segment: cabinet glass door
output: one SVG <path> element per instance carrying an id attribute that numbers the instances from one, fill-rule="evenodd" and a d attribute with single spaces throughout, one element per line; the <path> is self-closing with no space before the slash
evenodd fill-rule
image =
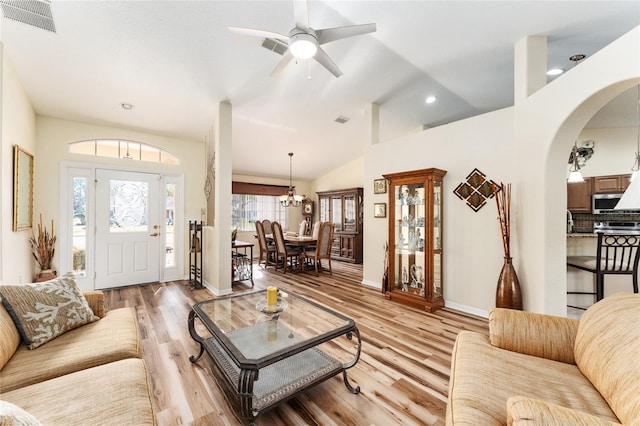
<path id="1" fill-rule="evenodd" d="M 331 210 L 332 218 L 331 220 L 335 226 L 335 230 L 342 230 L 342 197 L 331 197 Z"/>
<path id="2" fill-rule="evenodd" d="M 385 298 L 425 309 L 430 312 L 444 307 L 443 252 L 443 178 L 447 171 L 439 169 L 430 168 L 382 175 L 389 181 L 388 203 L 389 207 L 388 237 L 389 247 L 389 270 L 388 281 L 385 286 Z"/>
<path id="3" fill-rule="evenodd" d="M 330 211 L 329 204 L 329 199 L 326 197 L 324 197 L 319 199 L 319 219 L 321 222 L 325 222 L 330 220 L 329 211 Z"/>
<path id="4" fill-rule="evenodd" d="M 425 297 L 425 271 L 427 270 L 426 259 L 424 254 L 425 246 L 425 188 L 423 183 L 414 183 L 405 185 L 398 185 L 394 187 L 395 195 L 395 220 L 394 281 L 396 289 L 403 292 Z"/>
<path id="5" fill-rule="evenodd" d="M 434 247 L 433 258 L 433 282 L 432 297 L 435 299 L 442 297 L 442 289 L 441 278 L 442 266 L 441 262 L 442 250 L 442 205 L 441 201 L 442 197 L 442 182 L 434 182 L 433 207 L 433 212 L 434 216 L 433 223 L 433 243 Z"/>
<path id="6" fill-rule="evenodd" d="M 344 217 L 343 230 L 348 231 L 352 231 L 356 229 L 356 213 L 355 196 L 345 196 L 343 200 L 344 200 Z"/>

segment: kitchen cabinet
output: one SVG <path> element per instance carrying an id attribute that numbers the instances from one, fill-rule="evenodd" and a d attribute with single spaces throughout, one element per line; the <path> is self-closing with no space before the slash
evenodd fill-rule
<path id="1" fill-rule="evenodd" d="M 593 190 L 592 188 L 593 184 L 593 178 L 585 178 L 583 182 L 567 183 L 567 209 L 573 213 L 590 213 L 592 209 L 591 201 Z"/>
<path id="2" fill-rule="evenodd" d="M 332 246 L 332 259 L 356 263 L 362 263 L 363 253 L 363 215 L 362 211 L 363 195 L 363 188 L 353 188 L 340 190 L 317 192 L 319 199 L 319 221 L 331 221 L 334 225 L 334 238 Z"/>
<path id="3" fill-rule="evenodd" d="M 629 184 L 631 176 L 629 173 L 624 175 L 619 175 L 599 176 L 593 177 L 593 194 L 606 193 L 620 193 L 624 192 Z"/>
<path id="4" fill-rule="evenodd" d="M 443 289 L 443 192 L 443 179 L 446 171 L 434 168 L 382 175 L 389 181 L 389 217 L 388 221 L 389 233 L 389 281 L 385 293 L 385 298 L 425 309 L 430 313 L 444 306 Z"/>

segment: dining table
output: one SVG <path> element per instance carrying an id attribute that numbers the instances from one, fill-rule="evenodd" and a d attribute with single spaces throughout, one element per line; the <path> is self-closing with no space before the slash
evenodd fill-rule
<path id="1" fill-rule="evenodd" d="M 306 236 L 288 235 L 284 234 L 284 239 L 287 244 L 294 246 L 300 246 L 303 250 L 309 246 L 316 244 L 318 240 L 312 236 Z"/>
<path id="2" fill-rule="evenodd" d="M 285 233 L 283 236 L 285 241 L 288 245 L 295 246 L 299 246 L 304 249 L 311 245 L 317 244 L 318 239 L 311 236 L 307 236 L 289 235 Z M 265 234 L 265 238 L 269 241 L 273 241 L 273 234 Z"/>
<path id="3" fill-rule="evenodd" d="M 304 259 L 304 255 L 307 249 L 311 246 L 317 244 L 318 238 L 311 236 L 305 236 L 293 235 L 290 233 L 284 233 L 283 237 L 286 244 L 292 246 L 300 247 L 302 254 L 302 264 L 305 263 Z M 265 234 L 266 239 L 273 241 L 273 234 Z M 305 270 L 302 266 L 299 270 Z"/>

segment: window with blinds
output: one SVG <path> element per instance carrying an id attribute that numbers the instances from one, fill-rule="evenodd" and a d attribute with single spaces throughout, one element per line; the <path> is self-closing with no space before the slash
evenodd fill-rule
<path id="1" fill-rule="evenodd" d="M 286 230 L 286 208 L 281 206 L 279 199 L 281 195 L 286 193 L 288 187 L 272 185 L 265 185 L 236 182 L 232 182 L 232 227 L 240 232 L 255 232 L 255 221 L 267 219 L 271 221 L 278 221 Z"/>

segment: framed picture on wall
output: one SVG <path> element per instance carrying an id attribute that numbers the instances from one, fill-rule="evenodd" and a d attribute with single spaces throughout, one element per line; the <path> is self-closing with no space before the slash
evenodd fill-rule
<path id="1" fill-rule="evenodd" d="M 386 218 L 387 214 L 386 203 L 374 203 L 374 217 L 377 218 Z"/>
<path id="2" fill-rule="evenodd" d="M 33 156 L 18 145 L 14 145 L 14 178 L 13 187 L 14 191 L 13 214 L 13 232 L 28 229 L 32 228 L 33 206 L 33 175 L 34 173 Z"/>
<path id="3" fill-rule="evenodd" d="M 374 194 L 383 194 L 387 192 L 387 183 L 386 179 L 377 179 L 375 180 L 374 181 Z"/>

